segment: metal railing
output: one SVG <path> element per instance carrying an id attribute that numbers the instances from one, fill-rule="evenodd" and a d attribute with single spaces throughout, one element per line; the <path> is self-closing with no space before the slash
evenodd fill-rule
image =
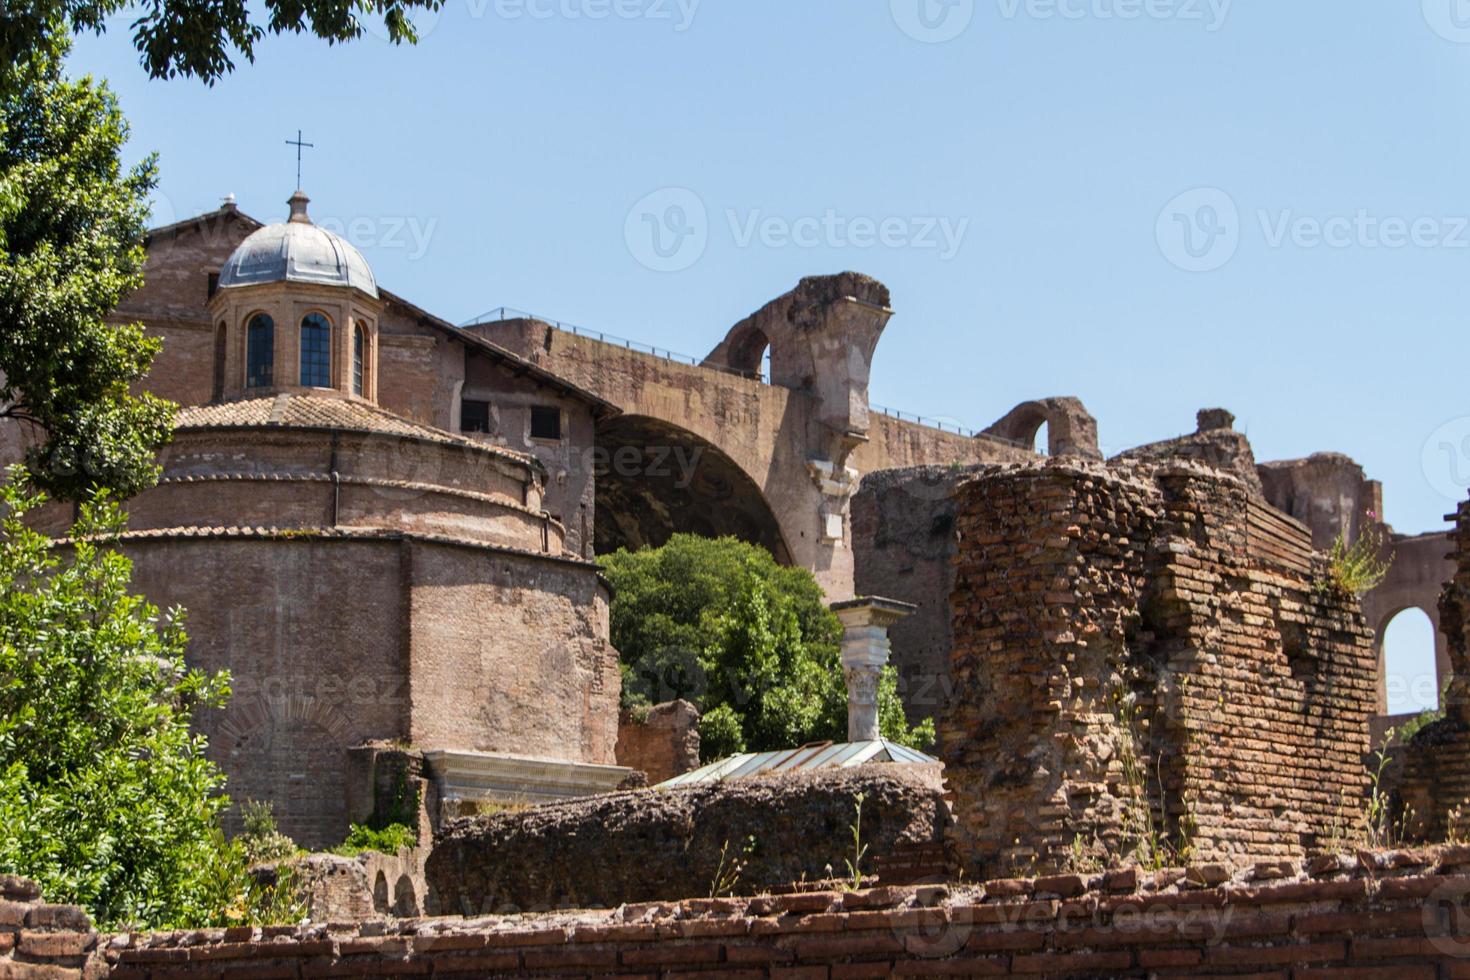
<path id="1" fill-rule="evenodd" d="M 706 363 L 703 359 L 616 335 L 584 327 L 513 307 L 501 306 L 487 311 L 459 325 L 465 327 L 516 319 L 529 319 L 545 323 L 559 330 L 578 336 L 648 354 L 678 363 L 701 367 L 764 383 L 770 383 L 765 373 L 754 373 L 719 364 Z M 985 434 L 955 423 L 870 403 L 870 409 L 897 420 L 909 422 L 971 438 Z M 1010 444 L 1015 441 L 991 435 L 986 437 Z"/>

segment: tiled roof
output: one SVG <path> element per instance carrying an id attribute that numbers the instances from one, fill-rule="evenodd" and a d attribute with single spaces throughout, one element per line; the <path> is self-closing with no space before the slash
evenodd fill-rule
<path id="1" fill-rule="evenodd" d="M 347 399 L 287 393 L 185 408 L 177 414 L 175 429 L 290 427 L 378 433 L 468 447 L 525 462 L 533 462 L 531 457 L 505 448 L 464 438 L 436 428 L 417 423 L 377 407 Z"/>

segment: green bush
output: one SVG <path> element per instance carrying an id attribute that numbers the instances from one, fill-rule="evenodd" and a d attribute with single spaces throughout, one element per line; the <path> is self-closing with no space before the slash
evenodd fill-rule
<path id="1" fill-rule="evenodd" d="M 22 489 L 18 470 L 0 492 L 0 870 L 37 879 L 49 900 L 84 905 L 101 924 L 194 925 L 217 915 L 219 890 L 209 876 L 223 847 L 215 816 L 228 801 L 217 792 L 224 782 L 218 768 L 205 758 L 206 740 L 189 729 L 194 711 L 223 705 L 228 695 L 227 674 L 206 675 L 184 665 L 186 639 L 179 610 L 165 615 L 130 591 L 131 563 L 105 543 L 123 524 L 117 506 L 104 500 L 82 506 L 72 545 L 61 548 L 26 526 L 21 519 L 42 500 Z"/>
<path id="2" fill-rule="evenodd" d="M 236 839 L 248 864 L 254 865 L 285 860 L 304 853 L 291 838 L 278 830 L 273 811 L 273 804 L 268 801 L 246 801 L 242 806 L 243 831 Z"/>
<path id="3" fill-rule="evenodd" d="M 707 761 L 736 752 L 788 748 L 819 740 L 845 741 L 847 728 L 846 689 L 840 664 L 841 627 L 810 571 L 778 565 L 765 549 L 730 538 L 713 539 L 680 534 L 661 547 L 619 551 L 602 559 L 603 570 L 615 588 L 611 611 L 611 639 L 622 655 L 625 708 L 685 698 L 701 709 L 701 756 Z M 923 749 L 933 744 L 933 720 L 909 728 L 897 692 L 897 674 L 890 665 L 880 684 L 880 727 L 885 738 Z"/>
<path id="4" fill-rule="evenodd" d="M 395 823 L 377 829 L 361 824 L 352 824 L 347 837 L 342 844 L 333 849 L 333 853 L 344 856 L 355 856 L 366 851 L 375 851 L 387 854 L 395 854 L 402 848 L 416 846 L 418 842 L 416 832 L 407 825 Z"/>

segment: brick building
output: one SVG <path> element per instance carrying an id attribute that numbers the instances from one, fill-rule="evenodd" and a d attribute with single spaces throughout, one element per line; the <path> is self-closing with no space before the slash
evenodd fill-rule
<path id="1" fill-rule="evenodd" d="M 627 774 L 614 765 L 620 684 L 617 654 L 608 641 L 608 589 L 591 562 L 592 476 L 581 463 L 597 420 L 615 408 L 482 338 L 466 334 L 378 286 L 366 261 L 349 243 L 310 222 L 305 195 L 297 191 L 286 222 L 265 226 L 230 206 L 150 234 L 145 284 L 116 311 L 119 322 L 140 321 L 165 343 L 148 381 L 151 390 L 182 405 L 158 485 L 133 499 L 122 547 L 135 563 L 135 586 L 154 602 L 188 609 L 189 657 L 199 668 L 231 670 L 236 691 L 228 708 L 200 719 L 234 800 L 271 800 L 284 831 L 311 848 L 339 842 L 349 823 L 348 751 L 371 740 L 411 744 L 458 768 L 555 784 L 561 793 L 612 788 Z M 65 529 L 71 509 L 54 505 L 43 519 L 51 532 Z M 10 430 L 0 452 L 14 459 L 26 434 Z M 441 786 L 452 793 L 454 773 L 439 772 Z"/>

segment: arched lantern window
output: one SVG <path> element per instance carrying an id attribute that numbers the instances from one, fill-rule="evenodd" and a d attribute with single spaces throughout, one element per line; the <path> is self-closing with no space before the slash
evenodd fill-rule
<path id="1" fill-rule="evenodd" d="M 310 313 L 301 322 L 301 335 L 300 384 L 304 387 L 331 388 L 331 324 L 321 313 Z"/>
<path id="2" fill-rule="evenodd" d="M 366 348 L 366 332 L 363 325 L 360 323 L 355 326 L 352 360 L 352 393 L 359 396 L 364 394 L 364 363 Z"/>
<path id="3" fill-rule="evenodd" d="M 262 313 L 251 317 L 247 329 L 246 388 L 270 387 L 273 383 L 274 343 L 274 327 L 272 317 Z"/>

